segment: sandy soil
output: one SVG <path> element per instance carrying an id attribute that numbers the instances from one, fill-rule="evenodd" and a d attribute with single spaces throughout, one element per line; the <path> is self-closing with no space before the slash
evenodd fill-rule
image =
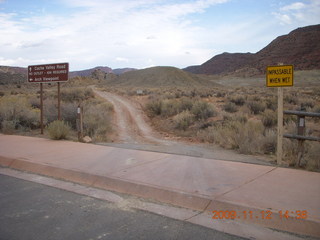
<path id="1" fill-rule="evenodd" d="M 94 89 L 94 92 L 99 96 L 105 99 L 114 105 L 115 116 L 114 119 L 114 128 L 116 131 L 117 135 L 113 143 L 102 144 L 112 146 L 123 148 L 161 152 L 198 157 L 210 158 L 214 159 L 235 161 L 267 165 L 272 165 L 271 160 L 263 156 L 255 156 L 239 154 L 233 151 L 223 149 L 217 146 L 206 144 L 187 143 L 187 142 L 173 140 L 163 136 L 159 133 L 153 130 L 149 123 L 147 116 L 144 113 L 140 104 L 131 99 L 126 98 L 113 93 L 98 90 Z"/>

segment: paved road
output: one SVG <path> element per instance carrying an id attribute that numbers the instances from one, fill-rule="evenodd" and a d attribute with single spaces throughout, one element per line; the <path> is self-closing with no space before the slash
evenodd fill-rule
<path id="1" fill-rule="evenodd" d="M 114 204 L 77 194 L 31 182 L 26 181 L 3 175 L 0 175 L 0 240 L 30 239 L 34 240 L 69 239 L 85 240 L 106 239 L 208 239 L 212 240 L 217 239 L 221 240 L 242 239 L 241 238 L 189 223 L 175 220 L 154 214 L 142 211 L 130 209 L 123 209 L 118 207 Z"/>

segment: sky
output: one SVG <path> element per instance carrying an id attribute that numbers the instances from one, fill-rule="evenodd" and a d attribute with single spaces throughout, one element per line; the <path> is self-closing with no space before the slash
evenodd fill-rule
<path id="1" fill-rule="evenodd" d="M 182 68 L 193 65 L 200 65 L 216 55 L 225 52 L 249 52 L 254 53 L 262 49 L 278 36 L 287 34 L 297 28 L 320 23 L 320 0 L 166 0 L 0 0 L 0 65 L 25 67 L 30 65 L 69 62 L 71 71 L 87 69 L 98 66 L 107 66 L 114 69 L 129 67 L 140 69 L 155 66 L 171 66 Z"/>

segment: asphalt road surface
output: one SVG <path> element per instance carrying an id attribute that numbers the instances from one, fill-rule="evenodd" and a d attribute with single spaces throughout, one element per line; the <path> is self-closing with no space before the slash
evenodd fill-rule
<path id="1" fill-rule="evenodd" d="M 162 216 L 143 211 L 131 209 L 123 209 L 112 203 L 104 201 L 35 183 L 22 180 L 0 174 L 0 239 L 3 240 L 52 240 L 50 239 L 69 240 L 124 239 L 197 239 L 223 240 L 244 239 L 241 238 L 189 223 L 175 220 Z"/>

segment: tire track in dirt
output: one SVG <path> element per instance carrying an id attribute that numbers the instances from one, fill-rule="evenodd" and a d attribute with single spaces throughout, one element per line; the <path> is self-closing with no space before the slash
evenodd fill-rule
<path id="1" fill-rule="evenodd" d="M 198 144 L 190 144 L 183 142 L 165 139 L 158 133 L 154 131 L 145 119 L 146 117 L 141 107 L 138 103 L 131 100 L 113 93 L 93 89 L 95 93 L 102 98 L 113 104 L 115 113 L 113 126 L 117 133 L 117 138 L 115 143 L 109 145 L 124 148 L 128 148 L 140 150 L 152 151 L 183 155 L 208 158 L 219 160 L 233 161 L 267 165 L 273 165 L 265 157 L 250 156 L 236 153 L 235 151 L 226 150 L 214 145 Z"/>
<path id="2" fill-rule="evenodd" d="M 113 104 L 115 113 L 114 126 L 117 130 L 118 136 L 120 142 L 131 143 L 146 143 L 161 144 L 165 144 L 166 141 L 160 139 L 160 135 L 154 132 L 147 122 L 145 120 L 143 111 L 140 105 L 124 97 L 108 92 L 93 90 L 97 95 L 105 99 Z"/>

